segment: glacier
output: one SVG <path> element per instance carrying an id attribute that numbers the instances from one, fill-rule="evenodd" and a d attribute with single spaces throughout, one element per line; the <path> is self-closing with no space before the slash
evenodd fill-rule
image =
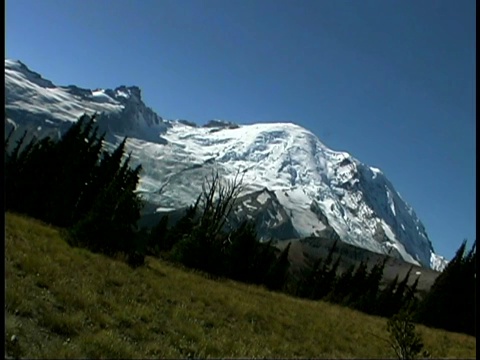
<path id="1" fill-rule="evenodd" d="M 192 204 L 200 192 L 204 179 L 216 170 L 223 178 L 232 180 L 239 172 L 243 178 L 241 199 L 237 210 L 249 218 L 256 218 L 262 239 L 272 236 L 283 238 L 298 238 L 333 234 L 344 242 L 379 253 L 392 255 L 414 264 L 441 271 L 448 262 L 435 252 L 424 227 L 411 206 L 405 202 L 381 170 L 363 163 L 348 153 L 329 149 L 313 132 L 293 123 L 260 123 L 245 125 L 215 119 L 202 126 L 186 120 L 168 120 L 161 117 L 143 103 L 140 88 L 121 86 L 115 89 L 82 89 L 75 86 L 57 86 L 31 70 L 21 62 L 7 59 L 5 63 L 6 115 L 6 134 L 11 127 L 28 129 L 40 136 L 58 136 L 84 113 L 99 113 L 98 124 L 108 135 L 105 146 L 112 148 L 127 135 L 127 150 L 132 152 L 132 163 L 141 163 L 143 169 L 138 190 L 153 211 L 161 213 L 183 208 Z"/>

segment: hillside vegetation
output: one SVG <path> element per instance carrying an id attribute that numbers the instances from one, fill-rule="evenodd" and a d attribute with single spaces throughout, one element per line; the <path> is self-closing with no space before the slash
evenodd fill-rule
<path id="1" fill-rule="evenodd" d="M 89 358 L 239 357 L 394 358 L 394 353 L 380 337 L 386 337 L 386 319 L 368 315 L 330 303 L 293 298 L 285 294 L 270 292 L 262 287 L 242 284 L 229 280 L 216 280 L 147 255 L 144 266 L 132 269 L 125 262 L 68 245 L 61 231 L 26 217 L 6 213 L 6 351 L 8 356 L 34 358 Z M 417 328 L 432 358 L 475 358 L 477 341 L 471 336 L 427 328 L 419 325 Z"/>

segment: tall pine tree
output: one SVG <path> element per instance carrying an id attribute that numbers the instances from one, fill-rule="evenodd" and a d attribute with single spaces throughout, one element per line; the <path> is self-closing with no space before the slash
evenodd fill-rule
<path id="1" fill-rule="evenodd" d="M 475 320 L 475 290 L 476 272 L 475 268 L 476 248 L 476 240 L 467 255 L 465 255 L 466 245 L 466 239 L 460 246 L 455 255 L 444 270 L 437 278 L 432 287 L 420 304 L 416 319 L 426 325 L 445 329 L 451 331 L 460 332 L 472 335 L 476 335 Z"/>

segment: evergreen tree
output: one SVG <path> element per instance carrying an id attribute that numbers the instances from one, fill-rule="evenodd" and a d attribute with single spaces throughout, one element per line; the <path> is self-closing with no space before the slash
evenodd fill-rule
<path id="1" fill-rule="evenodd" d="M 104 132 L 99 139 L 92 144 L 89 148 L 87 161 L 89 170 L 85 170 L 85 180 L 75 203 L 72 213 L 72 223 L 76 222 L 86 214 L 93 205 L 96 197 L 98 196 L 102 189 L 107 184 L 100 184 L 99 179 L 99 172 L 101 168 L 100 161 L 102 152 L 102 148 L 106 134 Z"/>
<path id="2" fill-rule="evenodd" d="M 254 260 L 256 255 L 260 250 L 254 223 L 250 221 L 244 221 L 237 229 L 230 233 L 227 239 L 229 243 L 228 250 L 226 254 L 228 267 L 227 273 L 230 278 L 240 281 L 253 283 L 258 275 Z"/>
<path id="3" fill-rule="evenodd" d="M 342 255 L 339 255 L 337 258 L 337 259 L 331 268 L 330 272 L 333 274 L 333 278 L 332 287 L 332 289 L 335 282 L 337 275 L 338 270 L 341 262 L 342 262 Z"/>
<path id="4" fill-rule="evenodd" d="M 7 158 L 5 169 L 6 195 L 6 208 L 18 212 L 29 214 L 33 205 L 32 198 L 41 190 L 37 181 L 38 175 L 42 173 L 42 169 L 38 167 L 42 161 L 38 161 L 38 143 L 36 137 L 32 137 L 28 144 L 24 145 L 25 140 L 27 136 L 26 130 L 23 135 L 17 142 L 17 144 Z"/>
<path id="5" fill-rule="evenodd" d="M 281 253 L 277 260 L 273 263 L 267 275 L 266 286 L 271 290 L 281 290 L 285 284 L 287 280 L 288 271 L 290 264 L 288 259 L 288 255 L 291 244 L 290 241 L 285 249 Z"/>
<path id="6" fill-rule="evenodd" d="M 408 306 L 407 295 L 409 290 L 408 283 L 413 266 L 411 266 L 407 272 L 403 280 L 399 282 L 391 299 L 391 304 L 392 310 L 391 310 L 393 314 L 399 312 L 402 307 Z"/>
<path id="7" fill-rule="evenodd" d="M 6 156 L 8 152 L 10 141 L 11 138 L 15 130 L 15 127 L 12 127 L 12 128 L 7 136 L 7 137 L 4 142 L 4 147 L 5 153 L 4 155 Z"/>
<path id="8" fill-rule="evenodd" d="M 369 274 L 366 261 L 362 260 L 353 274 L 350 288 L 348 294 L 344 300 L 344 304 L 353 308 L 361 310 L 363 302 L 361 298 L 365 289 L 367 286 L 367 281 Z"/>
<path id="9" fill-rule="evenodd" d="M 21 166 L 18 160 L 19 153 L 27 134 L 26 130 L 21 137 L 16 141 L 16 147 L 15 145 L 10 153 L 6 151 L 5 156 L 5 172 L 4 176 L 5 182 L 5 206 L 7 210 L 19 211 L 19 205 L 17 201 L 20 188 L 19 184 L 21 177 Z"/>
<path id="10" fill-rule="evenodd" d="M 185 236 L 191 234 L 195 225 L 197 224 L 197 220 L 198 208 L 201 197 L 201 195 L 197 198 L 195 203 L 187 208 L 183 217 L 166 233 L 164 242 L 166 251 L 170 250 Z"/>
<path id="11" fill-rule="evenodd" d="M 476 310 L 476 240 L 475 240 L 470 251 L 466 256 L 462 270 L 463 274 L 459 277 L 461 280 L 461 291 L 457 300 L 463 299 L 464 303 L 458 314 L 458 322 L 454 326 L 464 333 L 476 336 L 476 321 L 472 321 L 472 318 L 475 318 Z M 461 301 L 456 302 L 460 303 Z"/>
<path id="12" fill-rule="evenodd" d="M 417 355 L 421 352 L 424 346 L 420 335 L 415 330 L 415 326 L 413 322 L 413 315 L 409 310 L 405 309 L 396 314 L 387 321 L 387 330 L 389 334 L 389 344 L 399 359 L 415 359 Z"/>
<path id="13" fill-rule="evenodd" d="M 95 124 L 95 115 L 91 117 L 84 115 L 75 123 L 71 126 L 56 145 L 52 160 L 55 164 L 53 173 L 49 175 L 55 184 L 55 189 L 50 196 L 47 205 L 47 220 L 52 223 L 59 226 L 66 227 L 73 225 L 79 218 L 82 214 L 77 212 L 77 207 L 81 197 L 85 190 L 88 186 L 93 172 L 95 171 L 101 148 L 101 143 L 98 138 Z"/>
<path id="14" fill-rule="evenodd" d="M 262 284 L 266 285 L 268 281 L 269 273 L 273 263 L 277 261 L 276 250 L 272 244 L 273 240 L 271 239 L 264 243 L 258 243 L 258 249 L 255 254 L 252 261 L 255 275 L 253 282 L 257 284 Z"/>
<path id="15" fill-rule="evenodd" d="M 148 236 L 148 240 L 147 251 L 150 255 L 158 256 L 162 250 L 163 251 L 170 250 L 171 246 L 167 241 L 168 239 L 168 226 L 169 218 L 168 214 L 161 218 L 157 225 L 152 228 Z"/>
<path id="16" fill-rule="evenodd" d="M 313 262 L 307 258 L 307 264 L 302 276 L 298 283 L 296 292 L 297 296 L 318 300 L 323 298 L 332 291 L 336 277 L 336 273 L 340 262 L 340 256 L 332 266 L 333 256 L 337 246 L 337 241 L 335 241 L 330 249 L 326 258 L 324 259 L 320 257 Z"/>
<path id="17" fill-rule="evenodd" d="M 373 314 L 376 312 L 376 308 L 378 304 L 379 293 L 379 289 L 387 259 L 386 256 L 382 261 L 378 261 L 372 268 L 369 272 L 366 278 L 365 283 L 365 288 L 364 292 L 357 301 L 357 308 L 362 311 L 368 313 Z"/>
<path id="18" fill-rule="evenodd" d="M 5 173 L 7 196 L 7 209 L 25 213 L 57 226 L 70 227 L 75 224 L 70 230 L 71 236 L 77 243 L 95 250 L 111 253 L 122 251 L 132 256 L 132 263 L 138 264 L 143 259 L 145 248 L 145 237 L 139 234 L 136 224 L 140 215 L 141 201 L 135 192 L 138 184 L 141 165 L 132 170 L 129 165 L 130 156 L 121 164 L 126 138 L 112 155 L 104 154 L 104 158 L 100 160 L 104 135 L 98 137 L 98 129 L 95 124 L 95 115 L 91 117 L 84 115 L 67 130 L 60 140 L 56 141 L 50 138 L 44 138 L 39 141 L 34 137 L 25 145 L 27 133 L 23 134 L 12 149 L 6 155 Z M 8 138 L 4 145 L 8 148 Z"/>
<path id="19" fill-rule="evenodd" d="M 311 299 L 316 299 L 316 285 L 319 281 L 322 275 L 321 273 L 323 262 L 323 258 L 319 257 L 314 261 L 309 258 L 307 254 L 303 254 L 306 258 L 306 264 L 305 268 L 302 272 L 300 280 L 299 279 L 296 293 L 299 297 Z"/>
<path id="20" fill-rule="evenodd" d="M 18 161 L 18 157 L 20 153 L 20 151 L 23 145 L 27 135 L 27 131 L 25 130 L 22 136 L 17 140 L 16 145 L 12 150 L 10 154 L 8 154 L 7 159 L 8 159 L 7 164 L 8 165 L 15 166 L 16 162 Z"/>
<path id="21" fill-rule="evenodd" d="M 377 310 L 377 314 L 381 316 L 390 317 L 394 314 L 396 309 L 394 303 L 394 296 L 398 283 L 398 273 L 393 280 L 389 282 L 387 286 L 380 292 L 378 301 Z"/>
<path id="22" fill-rule="evenodd" d="M 336 274 L 340 261 L 340 256 L 332 266 L 333 256 L 337 246 L 337 239 L 335 241 L 330 249 L 326 259 L 321 268 L 319 276 L 316 281 L 314 288 L 314 299 L 321 299 L 325 297 L 332 289 L 336 278 Z"/>
<path id="23" fill-rule="evenodd" d="M 355 269 L 355 265 L 352 264 L 348 269 L 335 279 L 332 289 L 326 298 L 328 301 L 340 304 L 348 304 L 348 297 L 350 293 L 352 288 L 353 276 Z"/>
<path id="24" fill-rule="evenodd" d="M 224 230 L 225 225 L 228 221 L 235 202 L 241 189 L 241 180 L 238 182 L 238 173 L 233 181 L 222 182 L 217 173 L 213 173 L 210 179 L 207 178 L 199 198 L 201 209 L 201 213 L 190 234 L 184 235 L 176 245 L 173 250 L 173 254 L 174 258 L 186 265 L 216 275 L 225 275 L 228 267 L 225 262 L 225 255 L 228 251 L 228 237 Z"/>
<path id="25" fill-rule="evenodd" d="M 144 244 L 135 243 L 137 224 L 140 214 L 142 203 L 135 190 L 139 180 L 139 174 L 141 170 L 141 166 L 137 166 L 134 170 L 129 168 L 129 159 L 128 157 L 110 180 L 106 187 L 104 187 L 96 198 L 91 209 L 71 230 L 72 237 L 79 243 L 84 245 L 96 251 L 99 251 L 111 255 L 117 252 L 123 252 L 132 256 L 145 253 Z M 123 150 L 124 141 L 118 146 Z"/>
<path id="26" fill-rule="evenodd" d="M 476 248 L 476 240 L 469 253 L 465 256 L 466 244 L 466 239 L 458 249 L 454 258 L 449 263 L 442 273 L 438 276 L 431 288 L 419 305 L 419 309 L 417 315 L 417 319 L 424 324 L 428 326 L 436 327 L 451 331 L 460 332 L 475 336 L 475 286 L 476 272 L 475 268 Z"/>
<path id="27" fill-rule="evenodd" d="M 421 276 L 417 276 L 412 285 L 407 287 L 404 297 L 404 306 L 409 306 L 414 314 L 417 311 L 418 307 L 418 300 L 416 296 L 415 297 L 417 290 L 420 277 Z"/>
<path id="28" fill-rule="evenodd" d="M 22 212 L 41 220 L 48 221 L 48 210 L 47 205 L 54 192 L 56 184 L 51 181 L 53 172 L 56 171 L 54 162 L 52 160 L 52 155 L 54 150 L 55 144 L 49 137 L 36 142 L 29 155 L 22 174 L 18 181 L 17 186 L 19 186 L 26 200 L 22 208 Z M 20 203 L 24 200 L 20 199 Z"/>

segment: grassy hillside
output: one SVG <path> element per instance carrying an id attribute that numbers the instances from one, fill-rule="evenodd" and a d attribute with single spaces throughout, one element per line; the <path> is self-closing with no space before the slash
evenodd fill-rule
<path id="1" fill-rule="evenodd" d="M 226 280 L 216 281 L 147 256 L 146 266 L 133 270 L 119 260 L 113 260 L 82 249 L 72 248 L 64 241 L 59 231 L 34 220 L 6 213 L 6 341 L 8 355 L 32 358 L 45 357 L 141 358 L 150 357 L 261 357 L 376 358 L 395 357 L 388 345 L 371 334 L 385 336 L 386 320 L 326 303 L 302 300 Z M 473 337 L 417 326 L 432 357 L 475 357 L 476 341 Z"/>

